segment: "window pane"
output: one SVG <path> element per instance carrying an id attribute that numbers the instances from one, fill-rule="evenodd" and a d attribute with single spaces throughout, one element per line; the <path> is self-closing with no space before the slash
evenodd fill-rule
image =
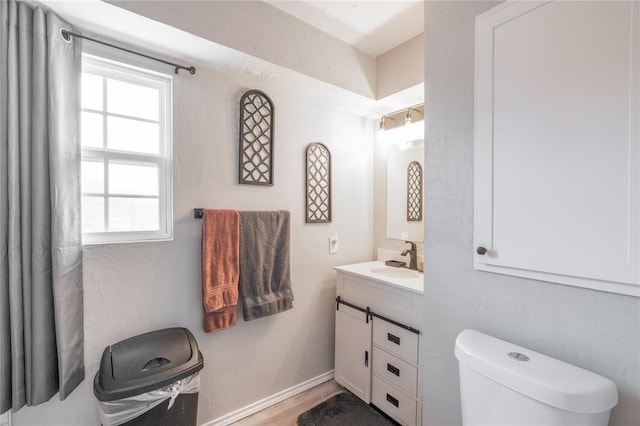
<path id="1" fill-rule="evenodd" d="M 159 136 L 159 124 L 115 117 L 108 117 L 107 125 L 108 129 L 107 145 L 109 149 L 158 154 L 160 145 Z"/>
<path id="2" fill-rule="evenodd" d="M 81 171 L 81 183 L 83 193 L 104 193 L 104 162 L 100 160 L 89 160 L 83 159 Z"/>
<path id="3" fill-rule="evenodd" d="M 109 194 L 116 194 L 141 195 L 158 195 L 159 191 L 159 187 L 158 169 L 157 165 L 146 165 L 126 163 L 118 163 L 113 161 L 109 163 Z"/>
<path id="4" fill-rule="evenodd" d="M 104 232 L 104 199 L 101 197 L 95 197 L 83 196 L 81 208 L 82 212 L 82 232 L 86 233 L 89 232 Z"/>
<path id="5" fill-rule="evenodd" d="M 171 186 L 164 184 L 170 176 L 172 142 L 169 121 L 165 120 L 165 112 L 171 113 L 171 78 L 98 58 L 83 55 L 81 130 L 82 158 L 82 174 L 81 178 L 83 230 L 86 244 L 152 240 L 169 237 L 172 233 L 172 210 L 169 203 Z"/>
<path id="6" fill-rule="evenodd" d="M 94 147 L 103 148 L 103 119 L 101 114 L 99 114 L 88 112 L 82 112 L 81 121 L 81 145 L 85 147 Z"/>
<path id="7" fill-rule="evenodd" d="M 107 83 L 107 108 L 108 112 L 153 120 L 159 120 L 159 90 L 108 78 Z"/>
<path id="8" fill-rule="evenodd" d="M 159 199 L 123 198 L 110 198 L 109 205 L 109 231 L 150 231 L 159 229 Z"/>
<path id="9" fill-rule="evenodd" d="M 102 77 L 91 74 L 83 73 L 82 76 L 82 84 L 81 88 L 82 96 L 82 108 L 98 110 L 99 111 L 103 111 L 103 82 Z"/>

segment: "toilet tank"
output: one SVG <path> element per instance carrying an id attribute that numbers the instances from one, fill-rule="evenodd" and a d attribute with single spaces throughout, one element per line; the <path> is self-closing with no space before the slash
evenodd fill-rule
<path id="1" fill-rule="evenodd" d="M 464 425 L 527 425 L 566 426 L 570 425 L 599 426 L 607 425 L 611 408 L 617 404 L 618 396 L 615 383 L 609 379 L 570 364 L 473 330 L 464 330 L 456 339 L 455 354 L 459 362 L 462 417 Z"/>

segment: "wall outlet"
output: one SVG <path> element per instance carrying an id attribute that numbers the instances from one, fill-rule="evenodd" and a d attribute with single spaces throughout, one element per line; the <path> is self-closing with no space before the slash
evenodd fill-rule
<path id="1" fill-rule="evenodd" d="M 329 252 L 330 254 L 334 254 L 338 253 L 339 249 L 339 246 L 337 232 L 331 232 L 330 236 L 329 237 Z"/>

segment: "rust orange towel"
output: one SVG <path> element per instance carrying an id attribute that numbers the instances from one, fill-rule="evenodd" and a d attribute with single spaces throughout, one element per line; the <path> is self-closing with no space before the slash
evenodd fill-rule
<path id="1" fill-rule="evenodd" d="M 205 209 L 203 217 L 202 240 L 202 284 L 204 319 L 203 323 L 205 332 L 213 332 L 234 326 L 237 322 L 237 314 L 236 307 L 238 299 L 239 264 L 239 212 L 235 210 Z"/>

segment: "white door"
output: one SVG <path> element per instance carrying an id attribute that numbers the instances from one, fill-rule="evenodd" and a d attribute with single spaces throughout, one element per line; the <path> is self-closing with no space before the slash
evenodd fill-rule
<path id="1" fill-rule="evenodd" d="M 478 269 L 640 296 L 640 28 L 640 2 L 570 2 L 554 1 L 543 3 L 521 2 L 506 4 L 478 17 L 476 39 L 476 117 L 475 250 L 474 267 Z"/>
<path id="2" fill-rule="evenodd" d="M 371 323 L 366 321 L 366 314 L 341 303 L 336 313 L 335 368 L 335 380 L 365 402 L 370 403 L 371 363 Z"/>

